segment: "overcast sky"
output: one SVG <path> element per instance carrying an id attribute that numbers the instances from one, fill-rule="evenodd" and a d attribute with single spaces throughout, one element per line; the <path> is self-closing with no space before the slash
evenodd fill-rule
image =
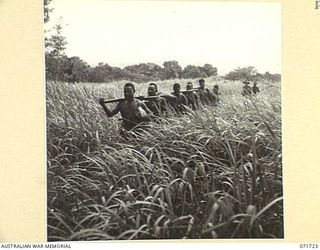
<path id="1" fill-rule="evenodd" d="M 94 0 L 52 0 L 50 7 L 54 8 L 47 28 L 57 23 L 59 18 L 62 17 L 63 33 L 68 43 L 66 52 L 67 56 L 78 56 L 94 67 L 99 62 L 105 62 L 112 66 L 123 67 L 129 65 L 146 62 L 152 62 L 161 65 L 166 60 L 177 60 L 183 67 L 189 64 L 202 66 L 207 62 L 218 68 L 218 74 L 224 74 L 237 67 L 254 66 L 261 72 L 281 73 L 281 3 L 261 3 L 193 1 L 126 1 Z"/>

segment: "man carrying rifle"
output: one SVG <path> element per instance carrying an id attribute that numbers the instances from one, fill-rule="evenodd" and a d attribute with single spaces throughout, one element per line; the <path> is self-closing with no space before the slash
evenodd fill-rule
<path id="1" fill-rule="evenodd" d="M 188 103 L 187 100 L 186 96 L 184 95 L 180 92 L 181 88 L 181 87 L 179 83 L 175 83 L 173 86 L 173 91 L 175 91 L 171 94 L 173 95 L 169 100 L 172 107 L 176 112 L 181 114 L 185 112 L 186 111 L 186 107 Z"/>
<path id="2" fill-rule="evenodd" d="M 160 96 L 160 93 L 157 92 L 157 85 L 154 83 L 150 83 L 148 89 L 148 97 L 156 97 L 156 98 L 148 100 L 146 103 L 146 106 L 152 111 L 154 115 L 159 116 L 166 111 L 166 104 L 165 99 Z"/>
<path id="3" fill-rule="evenodd" d="M 200 101 L 202 104 L 203 105 L 209 105 L 213 104 L 214 105 L 216 104 L 214 100 L 213 94 L 212 93 L 209 89 L 205 87 L 205 83 L 204 79 L 200 79 L 199 82 L 199 86 L 200 86 L 198 90 L 198 94 Z"/>
<path id="4" fill-rule="evenodd" d="M 198 96 L 195 92 L 195 88 L 194 90 L 193 85 L 191 82 L 188 82 L 186 86 L 186 91 L 182 91 L 182 93 L 186 96 L 188 105 L 190 107 L 194 110 L 196 110 L 197 109 L 199 104 L 198 101 L 199 97 Z"/>
<path id="5" fill-rule="evenodd" d="M 115 115 L 120 112 L 123 120 L 122 127 L 126 130 L 130 130 L 139 124 L 146 121 L 150 121 L 154 117 L 152 113 L 146 106 L 143 102 L 139 100 L 134 97 L 135 89 L 134 85 L 131 83 L 126 83 L 124 87 L 124 99 L 114 100 L 115 101 L 119 101 L 116 107 L 111 111 L 105 106 L 106 101 L 102 97 L 99 101 L 99 105 L 100 104 L 109 118 Z"/>
<path id="6" fill-rule="evenodd" d="M 159 96 L 163 93 L 159 92 L 158 93 L 158 88 L 156 84 L 154 83 L 150 83 L 149 86 L 150 87 L 153 87 L 151 90 L 152 95 L 149 95 L 150 96 L 155 96 L 153 95 L 158 96 Z M 149 94 L 149 88 L 148 89 L 148 94 Z"/>

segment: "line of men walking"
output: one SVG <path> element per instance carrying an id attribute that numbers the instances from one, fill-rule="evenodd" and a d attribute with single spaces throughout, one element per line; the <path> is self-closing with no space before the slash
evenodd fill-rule
<path id="1" fill-rule="evenodd" d="M 259 87 L 257 86 L 257 82 L 254 82 L 252 88 L 249 84 L 251 83 L 248 81 L 243 81 L 244 87 L 243 85 L 243 89 L 241 93 L 244 96 L 249 96 L 253 94 L 258 94 L 260 91 Z"/>
<path id="2" fill-rule="evenodd" d="M 111 112 L 105 104 L 111 101 L 105 101 L 104 98 L 100 98 L 99 103 L 109 118 L 120 112 L 122 119 L 122 127 L 126 130 L 131 130 L 137 125 L 160 116 L 164 116 L 171 112 L 180 115 L 185 113 L 188 111 L 188 107 L 194 110 L 198 109 L 201 106 L 209 105 L 216 106 L 220 100 L 221 93 L 218 85 L 214 85 L 213 92 L 206 88 L 204 79 L 199 79 L 199 87 L 194 88 L 192 83 L 188 82 L 186 86 L 186 90 L 181 91 L 181 86 L 178 82 L 173 85 L 173 91 L 171 94 L 159 93 L 156 83 L 150 83 L 148 87 L 148 97 L 143 97 L 139 96 L 135 98 L 135 86 L 131 83 L 126 83 L 124 87 L 124 99 L 113 100 L 118 102 L 116 107 Z"/>

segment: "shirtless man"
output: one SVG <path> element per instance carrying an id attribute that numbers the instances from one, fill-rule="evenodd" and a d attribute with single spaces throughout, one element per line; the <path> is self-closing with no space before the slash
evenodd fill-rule
<path id="1" fill-rule="evenodd" d="M 160 92 L 158 92 L 158 88 L 156 84 L 155 83 L 151 83 L 150 82 L 149 87 L 155 87 L 154 88 L 152 91 L 153 94 L 158 96 L 159 95 L 163 94 Z M 149 92 L 149 88 L 148 89 L 148 94 Z"/>
<path id="2" fill-rule="evenodd" d="M 159 116 L 166 111 L 166 103 L 165 99 L 160 96 L 161 93 L 158 93 L 157 90 L 157 85 L 154 83 L 150 83 L 148 89 L 148 97 L 158 97 L 155 99 L 149 100 L 146 102 L 146 106 L 152 111 L 154 115 Z"/>
<path id="3" fill-rule="evenodd" d="M 102 97 L 99 101 L 99 105 L 100 104 L 109 118 L 115 115 L 120 112 L 123 120 L 122 127 L 126 130 L 132 130 L 136 126 L 141 123 L 146 121 L 150 121 L 154 117 L 151 111 L 146 106 L 143 102 L 134 98 L 135 88 L 132 83 L 126 83 L 124 87 L 124 100 L 120 101 L 117 105 L 114 110 L 110 111 L 106 106 L 104 102 L 105 101 Z"/>
<path id="4" fill-rule="evenodd" d="M 170 103 L 175 111 L 178 113 L 184 113 L 186 110 L 186 108 L 185 108 L 188 104 L 186 96 L 181 93 L 180 94 L 181 87 L 179 83 L 175 83 L 173 86 L 173 91 L 175 91 L 171 94 L 173 95 L 170 101 Z"/>
<path id="5" fill-rule="evenodd" d="M 200 101 L 202 104 L 203 105 L 208 105 L 215 104 L 214 102 L 214 98 L 212 93 L 209 89 L 205 87 L 205 83 L 204 79 L 200 79 L 199 82 L 199 86 L 200 86 L 198 90 L 198 94 Z"/>
<path id="6" fill-rule="evenodd" d="M 198 101 L 199 97 L 198 96 L 195 92 L 194 90 L 193 92 L 193 84 L 190 82 L 188 82 L 186 86 L 186 90 L 188 90 L 183 94 L 185 95 L 187 99 L 188 105 L 190 107 L 194 110 L 196 110 L 198 107 Z"/>

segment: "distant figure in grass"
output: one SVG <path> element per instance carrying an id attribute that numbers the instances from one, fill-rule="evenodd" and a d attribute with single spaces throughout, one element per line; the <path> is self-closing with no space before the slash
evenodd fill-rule
<path id="1" fill-rule="evenodd" d="M 131 130 L 137 125 L 147 121 L 150 121 L 154 116 L 150 110 L 145 104 L 145 103 L 139 100 L 134 97 L 135 89 L 134 85 L 131 83 L 126 83 L 124 87 L 124 100 L 118 102 L 117 106 L 111 111 L 106 107 L 104 98 L 101 98 L 99 101 L 100 104 L 109 118 L 115 115 L 120 112 L 123 119 L 122 126 L 125 130 Z"/>
<path id="2" fill-rule="evenodd" d="M 188 91 L 183 94 L 186 96 L 188 105 L 190 107 L 194 110 L 196 110 L 198 107 L 198 101 L 199 97 L 198 96 L 193 89 L 193 84 L 190 82 L 188 82 L 186 86 L 186 90 Z"/>
<path id="3" fill-rule="evenodd" d="M 198 94 L 200 101 L 202 105 L 210 105 L 215 104 L 213 95 L 212 93 L 209 89 L 205 87 L 205 81 L 204 79 L 200 79 L 199 82 L 199 86 L 200 86 L 198 90 Z"/>
<path id="4" fill-rule="evenodd" d="M 184 95 L 180 92 L 181 88 L 180 84 L 179 83 L 175 83 L 173 86 L 173 90 L 172 95 L 173 95 L 169 100 L 169 102 L 172 107 L 176 112 L 180 114 L 185 113 L 187 104 L 188 104 L 186 96 Z"/>
<path id="5" fill-rule="evenodd" d="M 150 83 L 148 89 L 148 97 L 159 97 L 157 98 L 152 100 L 148 100 L 146 103 L 146 106 L 151 110 L 154 115 L 159 116 L 166 111 L 166 103 L 165 99 L 160 96 L 161 93 L 158 93 L 158 89 L 156 84 L 154 83 Z"/>
<path id="6" fill-rule="evenodd" d="M 213 89 L 213 93 L 212 91 L 216 104 L 217 103 L 220 101 L 220 97 L 219 97 L 221 94 L 221 92 L 218 85 L 216 85 L 218 84 L 214 85 Z"/>
<path id="7" fill-rule="evenodd" d="M 252 88 L 252 92 L 255 94 L 258 94 L 260 91 L 259 87 L 257 86 L 257 82 L 254 82 L 254 84 Z"/>
<path id="8" fill-rule="evenodd" d="M 244 86 L 243 87 L 241 94 L 244 96 L 248 96 L 252 95 L 252 90 L 250 86 L 249 87 L 250 82 L 248 81 L 243 81 Z"/>

